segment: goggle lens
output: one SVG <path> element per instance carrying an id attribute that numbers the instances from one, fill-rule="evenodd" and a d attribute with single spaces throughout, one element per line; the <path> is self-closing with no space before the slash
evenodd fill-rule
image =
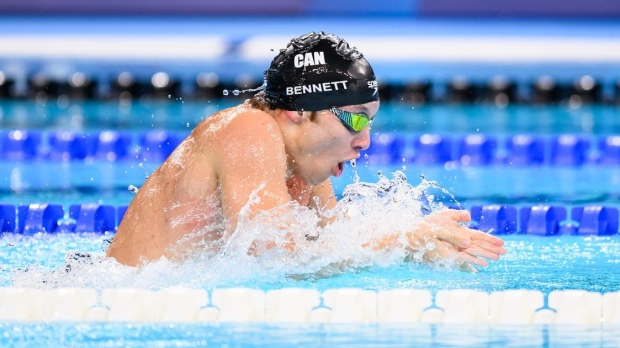
<path id="1" fill-rule="evenodd" d="M 348 129 L 356 132 L 360 132 L 364 130 L 368 126 L 373 122 L 364 114 L 354 114 L 347 111 L 342 110 L 334 108 L 329 110 L 336 115 Z"/>

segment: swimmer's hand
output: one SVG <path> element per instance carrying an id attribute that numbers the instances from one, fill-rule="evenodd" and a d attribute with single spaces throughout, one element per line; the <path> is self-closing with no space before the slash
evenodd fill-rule
<path id="1" fill-rule="evenodd" d="M 407 233 L 408 247 L 411 251 L 426 250 L 423 256 L 425 261 L 431 263 L 451 259 L 464 270 L 475 271 L 474 266 L 486 267 L 488 263 L 485 259 L 496 261 L 500 259 L 500 255 L 506 254 L 506 250 L 503 246 L 504 242 L 499 238 L 461 225 L 470 221 L 471 217 L 469 211 L 448 209 L 434 212 L 427 216 L 424 222 L 420 223 L 413 231 Z"/>

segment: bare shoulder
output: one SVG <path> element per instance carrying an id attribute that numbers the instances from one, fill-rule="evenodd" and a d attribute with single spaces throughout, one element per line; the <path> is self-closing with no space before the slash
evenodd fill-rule
<path id="1" fill-rule="evenodd" d="M 244 136 L 249 136 L 253 138 L 267 137 L 281 142 L 282 137 L 276 122 L 272 116 L 263 111 L 252 108 L 246 104 L 241 105 L 220 111 L 207 118 L 198 125 L 192 135 L 209 141 L 229 141 L 244 142 Z"/>
<path id="2" fill-rule="evenodd" d="M 213 125 L 206 124 L 203 131 L 211 148 L 204 150 L 211 152 L 212 163 L 221 191 L 222 207 L 224 215 L 231 226 L 235 226 L 239 213 L 253 193 L 257 194 L 259 203 L 253 204 L 250 211 L 250 215 L 284 204 L 290 200 L 286 184 L 287 168 L 287 158 L 283 138 L 278 123 L 271 115 L 256 109 L 242 107 L 225 110 L 214 119 Z"/>
<path id="3" fill-rule="evenodd" d="M 263 159 L 267 160 L 273 156 L 276 161 L 285 161 L 285 152 L 283 138 L 277 123 L 272 116 L 267 113 L 244 104 L 239 106 L 223 110 L 205 119 L 195 130 L 192 135 L 200 143 L 207 147 L 205 150 L 221 159 L 225 158 L 230 160 L 246 158 L 253 159 Z"/>

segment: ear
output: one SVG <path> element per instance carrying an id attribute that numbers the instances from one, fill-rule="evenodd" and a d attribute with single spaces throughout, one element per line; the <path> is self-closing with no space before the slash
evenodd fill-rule
<path id="1" fill-rule="evenodd" d="M 299 124 L 303 122 L 305 118 L 303 112 L 299 111 L 294 111 L 282 110 L 285 115 L 287 119 L 296 124 Z"/>

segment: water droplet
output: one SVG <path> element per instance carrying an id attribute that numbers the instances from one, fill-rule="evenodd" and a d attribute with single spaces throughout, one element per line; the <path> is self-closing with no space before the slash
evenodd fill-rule
<path id="1" fill-rule="evenodd" d="M 223 95 L 226 96 L 229 94 L 229 91 L 225 89 L 224 91 L 223 89 Z"/>
<path id="2" fill-rule="evenodd" d="M 367 160 L 369 159 L 369 155 L 368 154 L 364 154 L 364 159 Z"/>
<path id="3" fill-rule="evenodd" d="M 128 190 L 133 193 L 136 194 L 137 194 L 139 189 L 133 185 L 129 185 Z"/>
<path id="4" fill-rule="evenodd" d="M 190 122 L 186 123 L 186 127 L 189 128 L 190 127 L 190 123 L 188 123 Z"/>
<path id="5" fill-rule="evenodd" d="M 233 92 L 234 95 L 237 96 L 241 93 L 240 92 L 238 89 L 235 89 Z"/>
<path id="6" fill-rule="evenodd" d="M 168 96 L 169 100 L 171 97 L 170 93 Z"/>
<path id="7" fill-rule="evenodd" d="M 143 163 L 139 163 L 140 164 L 138 165 L 141 169 L 143 167 Z"/>
<path id="8" fill-rule="evenodd" d="M 406 166 L 403 165 L 401 168 L 402 171 L 406 171 Z"/>
<path id="9" fill-rule="evenodd" d="M 353 168 L 356 168 L 356 161 L 357 160 L 353 159 L 349 161 L 351 162 L 350 163 Z"/>

